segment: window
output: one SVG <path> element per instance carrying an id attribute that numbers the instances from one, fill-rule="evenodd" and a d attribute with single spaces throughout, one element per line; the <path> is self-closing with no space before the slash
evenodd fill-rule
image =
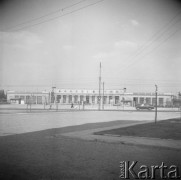
<path id="1" fill-rule="evenodd" d="M 66 95 L 63 95 L 63 103 L 66 103 Z"/>
<path id="2" fill-rule="evenodd" d="M 29 104 L 30 102 L 30 96 L 26 96 L 26 103 Z"/>
<path id="3" fill-rule="evenodd" d="M 42 104 L 42 96 L 37 96 L 37 104 Z"/>
<path id="4" fill-rule="evenodd" d="M 95 96 L 92 96 L 92 102 L 94 105 L 95 101 Z"/>
<path id="5" fill-rule="evenodd" d="M 119 96 L 115 96 L 115 104 L 118 104 L 119 102 Z"/>
<path id="6" fill-rule="evenodd" d="M 144 104 L 144 99 L 145 101 L 144 97 L 140 97 L 140 104 Z"/>
<path id="7" fill-rule="evenodd" d="M 113 99 L 113 97 L 111 96 L 109 96 L 109 104 L 111 104 Z"/>
<path id="8" fill-rule="evenodd" d="M 133 97 L 133 101 L 135 105 L 138 104 L 138 97 Z"/>
<path id="9" fill-rule="evenodd" d="M 25 96 L 20 96 L 21 100 L 24 100 L 25 98 Z"/>
<path id="10" fill-rule="evenodd" d="M 32 96 L 31 99 L 32 100 L 32 104 L 36 104 L 36 96 Z"/>
<path id="11" fill-rule="evenodd" d="M 97 103 L 99 103 L 101 97 L 97 96 Z"/>
<path id="12" fill-rule="evenodd" d="M 84 100 L 82 94 L 80 97 L 80 102 L 83 102 Z"/>
<path id="13" fill-rule="evenodd" d="M 146 100 L 146 104 L 151 104 L 151 98 L 148 98 L 147 96 Z"/>
<path id="14" fill-rule="evenodd" d="M 107 96 L 104 96 L 103 101 L 104 104 L 108 103 L 107 102 Z"/>
<path id="15" fill-rule="evenodd" d="M 163 106 L 163 103 L 164 99 L 163 98 L 159 98 L 159 106 Z"/>
<path id="16" fill-rule="evenodd" d="M 72 103 L 72 95 L 69 95 L 69 103 Z"/>
<path id="17" fill-rule="evenodd" d="M 57 102 L 60 103 L 61 97 L 61 95 L 57 95 Z"/>
<path id="18" fill-rule="evenodd" d="M 156 103 L 156 98 L 152 98 L 152 105 L 155 105 Z"/>
<path id="19" fill-rule="evenodd" d="M 74 103 L 78 103 L 78 96 L 76 94 L 74 97 Z"/>
<path id="20" fill-rule="evenodd" d="M 89 104 L 89 96 L 86 96 L 86 103 Z"/>

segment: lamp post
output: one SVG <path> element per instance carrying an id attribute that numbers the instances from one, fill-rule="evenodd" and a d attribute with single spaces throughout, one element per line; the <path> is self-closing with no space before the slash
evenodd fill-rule
<path id="1" fill-rule="evenodd" d="M 104 81 L 103 83 L 103 93 L 102 104 L 102 108 L 104 111 Z"/>
<path id="2" fill-rule="evenodd" d="M 46 95 L 44 95 L 44 108 L 45 110 L 46 102 Z"/>
<path id="3" fill-rule="evenodd" d="M 180 121 L 181 119 L 181 92 L 179 92 L 178 95 L 178 99 L 179 103 L 178 103 L 180 106 Z"/>
<path id="4" fill-rule="evenodd" d="M 124 109 L 124 104 L 125 98 L 124 100 L 125 96 L 126 88 L 124 88 L 120 90 L 123 90 L 123 101 L 122 99 L 123 103 L 123 111 Z"/>
<path id="5" fill-rule="evenodd" d="M 31 111 L 31 107 L 32 109 L 31 105 L 32 107 L 33 99 L 34 95 L 32 93 L 30 96 L 30 113 Z"/>
<path id="6" fill-rule="evenodd" d="M 99 99 L 98 106 L 98 110 L 101 110 L 101 62 L 100 62 L 99 75 L 99 96 L 98 101 Z"/>
<path id="7" fill-rule="evenodd" d="M 155 125 L 157 121 L 157 94 L 158 88 L 156 84 L 155 86 L 156 90 L 155 91 Z"/>
<path id="8" fill-rule="evenodd" d="M 56 87 L 52 87 L 52 92 L 53 98 L 52 96 L 53 102 L 54 104 L 56 101 L 55 91 L 53 91 L 57 88 Z"/>
<path id="9" fill-rule="evenodd" d="M 52 108 L 52 104 L 55 103 L 55 98 L 54 89 L 57 87 L 52 87 L 52 90 L 50 94 L 50 110 Z"/>

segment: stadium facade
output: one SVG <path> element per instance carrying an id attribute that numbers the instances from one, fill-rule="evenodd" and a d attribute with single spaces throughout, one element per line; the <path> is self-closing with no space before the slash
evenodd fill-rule
<path id="1" fill-rule="evenodd" d="M 11 91 L 7 91 L 7 99 L 10 103 L 23 104 L 29 104 L 27 103 L 36 104 L 48 104 L 52 103 L 67 104 L 72 104 L 70 103 L 79 104 L 83 104 L 81 103 L 90 104 L 99 104 L 99 100 L 106 105 L 106 104 L 113 105 L 122 105 L 122 104 L 130 106 L 134 106 L 137 104 L 141 104 L 145 103 L 153 105 L 155 105 L 156 100 L 155 96 L 155 92 L 133 92 L 129 93 L 122 90 L 104 90 L 104 93 L 101 89 L 101 93 L 99 97 L 99 90 L 95 90 L 75 89 L 52 89 L 51 91 L 33 92 L 25 92 Z M 173 99 L 174 95 L 171 93 L 158 93 L 157 103 L 159 107 L 171 106 L 172 104 Z"/>

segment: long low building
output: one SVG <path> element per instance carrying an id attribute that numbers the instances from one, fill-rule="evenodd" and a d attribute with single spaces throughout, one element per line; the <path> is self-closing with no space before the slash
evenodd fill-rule
<path id="1" fill-rule="evenodd" d="M 73 89 L 54 89 L 50 91 L 34 92 L 25 92 L 11 91 L 7 91 L 7 99 L 10 103 L 25 104 L 31 103 L 34 104 L 48 104 L 52 103 L 69 104 L 73 103 L 76 104 L 82 103 L 89 104 L 98 104 L 99 100 L 106 105 L 106 104 L 115 105 L 120 105 L 125 104 L 130 106 L 134 106 L 137 104 L 141 104 L 145 103 L 153 105 L 155 105 L 155 100 L 156 100 L 154 92 L 150 93 L 138 92 L 129 93 L 122 90 L 105 90 L 103 93 L 101 90 L 101 96 L 99 96 L 99 90 L 87 90 L 83 89 L 79 90 Z M 157 102 L 158 106 L 164 107 L 165 106 L 171 106 L 174 95 L 171 93 L 158 93 L 158 97 Z"/>

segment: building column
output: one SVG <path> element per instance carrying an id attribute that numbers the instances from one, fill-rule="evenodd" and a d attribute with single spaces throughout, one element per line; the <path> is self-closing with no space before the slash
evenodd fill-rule
<path id="1" fill-rule="evenodd" d="M 83 100 L 85 103 L 86 99 L 86 95 L 83 96 Z"/>
<path id="2" fill-rule="evenodd" d="M 63 95 L 61 95 L 60 104 L 62 104 L 63 100 Z"/>
<path id="3" fill-rule="evenodd" d="M 140 97 L 138 95 L 137 99 L 138 97 L 138 104 L 140 104 Z"/>
<path id="4" fill-rule="evenodd" d="M 66 102 L 68 105 L 69 101 L 69 95 L 66 95 Z"/>
<path id="5" fill-rule="evenodd" d="M 72 98 L 72 103 L 74 103 L 74 99 L 75 99 L 73 94 L 72 96 L 71 94 Z"/>
<path id="6" fill-rule="evenodd" d="M 109 96 L 106 96 L 107 98 L 106 104 L 109 104 Z"/>
<path id="7" fill-rule="evenodd" d="M 107 96 L 104 96 L 103 99 L 104 105 L 108 104 L 107 103 Z M 105 98 L 105 102 L 104 100 Z"/>
<path id="8" fill-rule="evenodd" d="M 80 104 L 80 95 L 78 95 L 78 101 Z"/>
<path id="9" fill-rule="evenodd" d="M 95 104 L 98 104 L 97 97 L 99 96 L 95 95 Z"/>
<path id="10" fill-rule="evenodd" d="M 39 96 L 35 96 L 35 104 L 37 104 L 37 97 Z"/>

